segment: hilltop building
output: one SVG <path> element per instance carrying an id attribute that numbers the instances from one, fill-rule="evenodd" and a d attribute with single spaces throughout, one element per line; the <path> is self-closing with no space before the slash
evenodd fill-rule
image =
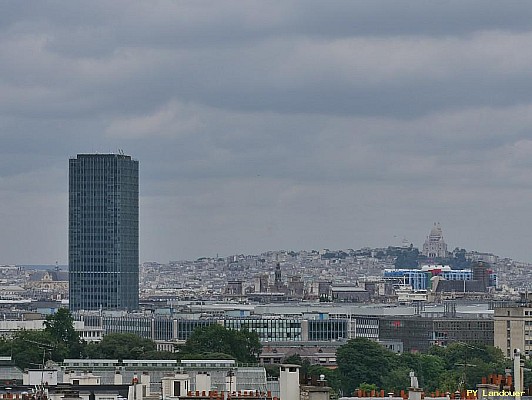
<path id="1" fill-rule="evenodd" d="M 423 245 L 422 254 L 429 258 L 444 258 L 448 256 L 447 245 L 443 239 L 443 235 L 441 227 L 439 223 L 435 223 L 429 235 L 425 241 Z"/>
<path id="2" fill-rule="evenodd" d="M 139 262 L 138 243 L 139 239 L 138 214 L 138 162 L 129 156 L 121 154 L 80 154 L 69 160 L 69 294 L 71 310 L 119 309 L 130 310 L 138 309 L 139 299 Z"/>

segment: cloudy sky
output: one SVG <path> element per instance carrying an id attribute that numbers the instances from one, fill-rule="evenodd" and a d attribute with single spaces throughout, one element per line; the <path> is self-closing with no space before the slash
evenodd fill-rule
<path id="1" fill-rule="evenodd" d="M 463 247 L 532 262 L 532 4 L 527 1 L 272 1 L 11 1 L 0 4 L 0 263 L 67 263 L 67 234 L 68 158 L 84 152 L 117 152 L 118 148 L 140 160 L 140 261 L 163 261 L 240 253 L 253 254 L 268 250 L 339 249 L 397 245 L 404 238 L 420 247 L 434 222 L 440 221 L 449 247 Z"/>

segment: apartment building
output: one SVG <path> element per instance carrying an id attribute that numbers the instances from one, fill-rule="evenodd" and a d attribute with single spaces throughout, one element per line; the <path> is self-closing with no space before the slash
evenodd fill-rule
<path id="1" fill-rule="evenodd" d="M 532 353 L 532 303 L 526 302 L 521 302 L 511 306 L 495 308 L 494 313 L 494 345 L 502 350 L 507 358 L 512 358 L 514 349 L 520 349 L 527 359 Z"/>

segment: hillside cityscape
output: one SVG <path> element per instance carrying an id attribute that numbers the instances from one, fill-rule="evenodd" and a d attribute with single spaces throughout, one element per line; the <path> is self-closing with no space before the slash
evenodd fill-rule
<path id="1" fill-rule="evenodd" d="M 532 400 L 532 150 L 532 1 L 309 0 L 188 0 L 116 1 L 5 0 L 0 7 L 0 375 L 0 400 Z"/>
<path id="2" fill-rule="evenodd" d="M 105 308 L 71 311 L 72 328 L 86 346 L 103 346 L 106 340 L 121 353 L 89 347 L 74 351 L 96 356 L 96 360 L 67 358 L 58 363 L 44 353 L 45 369 L 32 368 L 31 356 L 11 353 L 17 339 L 32 343 L 39 349 L 43 347 L 43 337 L 24 337 L 24 332 L 46 332 L 49 322 L 69 305 L 69 270 L 59 265 L 39 266 L 5 265 L 0 267 L 2 321 L 0 327 L 4 340 L 3 369 L 21 368 L 18 373 L 10 372 L 9 385 L 13 386 L 17 380 L 39 384 L 39 373 L 49 373 L 53 382 L 84 382 L 106 388 L 135 378 L 141 369 L 152 377 L 139 383 L 158 396 L 173 397 L 165 391 L 165 379 L 174 379 L 192 399 L 216 387 L 220 394 L 242 392 L 250 381 L 265 379 L 257 396 L 286 397 L 291 368 L 283 369 L 283 365 L 297 365 L 295 381 L 306 383 L 298 391 L 337 397 L 348 391 L 359 397 L 379 397 L 383 389 L 410 398 L 423 389 L 415 389 L 422 382 L 435 398 L 473 397 L 472 390 L 505 388 L 514 395 L 509 366 L 515 359 L 514 349 L 519 348 L 526 366 L 532 349 L 532 339 L 528 327 L 532 322 L 532 309 L 529 303 L 530 265 L 493 254 L 458 248 L 449 252 L 440 223 L 434 223 L 421 247 L 405 241 L 402 245 L 378 248 L 269 251 L 258 255 L 236 255 L 225 257 L 203 257 L 196 260 L 171 261 L 167 263 L 145 262 L 139 266 L 139 307 L 133 310 Z M 442 357 L 442 364 L 456 358 L 431 382 L 425 372 L 418 370 L 412 379 L 412 361 L 394 367 L 395 362 L 383 369 L 382 376 L 372 378 L 368 369 L 352 387 L 344 381 L 351 378 L 345 371 L 346 351 L 358 351 L 359 367 L 364 369 L 371 360 L 363 360 L 371 342 L 378 346 L 371 357 L 385 363 L 389 354 L 412 354 L 416 363 L 433 362 L 429 357 Z M 257 341 L 256 352 L 221 361 L 214 348 L 186 350 L 195 334 L 209 329 L 254 333 Z M 501 355 L 481 361 L 484 366 L 475 372 L 453 367 L 463 358 L 481 357 L 489 347 Z M 185 360 L 183 355 L 203 351 L 202 359 L 211 354 L 212 360 Z M 532 378 L 523 367 L 521 385 L 523 396 Z M 243 360 L 256 366 L 253 373 L 238 366 Z M 126 348 L 151 348 L 151 352 L 132 352 Z M 209 379 L 204 381 L 200 369 L 209 368 Z M 222 382 L 230 370 L 235 382 Z M 166 374 L 148 372 L 153 368 L 167 370 Z M 226 348 L 224 358 L 233 357 L 231 348 Z M 187 374 L 168 375 L 175 368 Z M 498 378 L 501 365 L 507 378 Z M 288 376 L 280 378 L 275 366 Z M 113 373 L 122 373 L 119 382 Z"/>
<path id="3" fill-rule="evenodd" d="M 435 222 L 419 248 L 404 240 L 402 245 L 379 248 L 268 251 L 259 255 L 235 255 L 227 257 L 203 257 L 196 260 L 139 263 L 139 162 L 121 151 L 116 154 L 80 154 L 69 160 L 69 266 L 36 266 L 8 265 L 0 266 L 0 333 L 0 373 L 5 381 L 3 391 L 9 399 L 13 390 L 23 398 L 61 398 L 65 395 L 103 396 L 152 399 L 262 398 L 288 400 L 390 396 L 418 400 L 422 397 L 436 399 L 521 397 L 529 392 L 532 345 L 532 306 L 529 299 L 530 265 L 492 254 L 458 248 L 449 251 L 440 223 Z"/>

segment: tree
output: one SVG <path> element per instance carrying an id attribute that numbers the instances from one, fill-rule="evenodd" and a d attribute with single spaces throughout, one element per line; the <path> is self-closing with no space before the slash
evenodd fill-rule
<path id="1" fill-rule="evenodd" d="M 411 353 L 404 353 L 396 356 L 397 366 L 397 370 L 392 373 L 393 376 L 387 378 L 385 388 L 388 391 L 405 389 L 409 382 L 408 378 L 410 370 L 415 372 L 421 387 L 428 391 L 432 391 L 439 389 L 438 382 L 440 376 L 445 370 L 445 363 L 441 357 L 429 354 Z"/>
<path id="2" fill-rule="evenodd" d="M 358 385 L 357 389 L 359 389 L 363 391 L 363 392 L 367 392 L 378 389 L 376 385 L 375 384 L 371 384 L 364 382 L 362 382 L 362 383 Z"/>
<path id="3" fill-rule="evenodd" d="M 54 314 L 47 316 L 44 322 L 45 327 L 44 331 L 48 333 L 56 342 L 75 343 L 79 342 L 80 338 L 78 332 L 75 331 L 74 326 L 74 320 L 68 309 L 64 308 L 61 308 Z"/>
<path id="4" fill-rule="evenodd" d="M 143 359 L 152 360 L 176 360 L 176 354 L 172 352 L 168 351 L 159 351 L 156 350 L 152 351 L 146 351 L 142 356 Z"/>
<path id="5" fill-rule="evenodd" d="M 299 353 L 295 353 L 293 354 L 288 356 L 283 359 L 282 362 L 284 364 L 293 364 L 303 366 L 304 361 L 307 361 L 308 364 L 308 360 L 303 360 L 303 359 Z"/>
<path id="6" fill-rule="evenodd" d="M 83 352 L 83 346 L 81 342 L 79 334 L 74 327 L 74 320 L 69 310 L 65 308 L 61 308 L 54 314 L 47 316 L 44 322 L 45 327 L 44 331 L 50 336 L 54 343 L 55 351 L 57 358 L 61 361 L 67 357 L 79 357 Z"/>
<path id="7" fill-rule="evenodd" d="M 267 377 L 279 378 L 280 374 L 280 370 L 278 365 L 272 364 L 268 364 L 264 365 L 264 369 L 265 367 Z"/>
<path id="8" fill-rule="evenodd" d="M 429 350 L 430 354 L 437 356 L 443 361 L 446 372 L 440 373 L 439 383 L 440 389 L 447 389 L 454 378 L 455 391 L 460 381 L 466 388 L 475 388 L 477 384 L 481 382 L 482 377 L 486 376 L 491 373 L 503 373 L 508 362 L 500 349 L 494 347 L 481 344 L 472 344 L 460 342 L 454 342 L 445 348 L 437 347 L 433 347 Z M 454 371 L 451 375 L 450 371 Z"/>
<path id="9" fill-rule="evenodd" d="M 467 260 L 466 257 L 466 250 L 462 248 L 463 249 L 459 249 L 457 246 L 452 253 L 452 257 L 448 260 L 450 264 L 453 269 L 463 269 L 467 268 L 471 266 L 471 261 Z"/>
<path id="10" fill-rule="evenodd" d="M 394 265 L 396 269 L 407 268 L 418 268 L 419 264 L 419 259 L 420 255 L 419 250 L 411 245 L 408 249 L 402 249 L 397 255 Z"/>
<path id="11" fill-rule="evenodd" d="M 459 390 L 458 385 L 460 381 L 461 377 L 460 378 L 461 373 L 456 370 L 445 370 L 439 377 L 438 383 L 440 390 L 447 392 L 453 392 Z"/>
<path id="12" fill-rule="evenodd" d="M 393 391 L 397 391 L 405 388 L 409 386 L 410 382 L 409 374 L 411 369 L 405 366 L 402 366 L 391 369 L 382 379 L 382 388 L 387 392 Z"/>
<path id="13" fill-rule="evenodd" d="M 415 354 L 411 353 L 395 354 L 376 343 L 365 339 L 353 339 L 337 350 L 338 371 L 344 393 L 348 394 L 365 382 L 369 382 L 386 391 L 396 391 L 407 388 L 409 384 L 408 376 L 410 371 L 414 371 L 419 380 L 420 386 L 427 391 L 443 390 L 453 392 L 459 388 L 475 388 L 481 381 L 483 377 L 491 373 L 503 373 L 508 363 L 501 350 L 491 346 L 458 342 L 453 343 L 445 348 L 435 346 L 430 348 L 429 354 Z"/>
<path id="14" fill-rule="evenodd" d="M 337 349 L 337 360 L 339 377 L 342 384 L 342 389 L 345 394 L 351 394 L 362 382 L 370 382 L 375 384 L 380 388 L 383 383 L 383 377 L 387 375 L 395 365 L 395 354 L 385 348 L 379 344 L 364 338 L 356 338 L 349 341 Z"/>
<path id="15" fill-rule="evenodd" d="M 183 346 L 178 348 L 181 360 L 189 355 L 202 355 L 207 356 L 212 353 L 224 353 L 230 355 L 240 362 L 249 363 L 256 363 L 260 352 L 261 346 L 257 333 L 244 330 L 239 331 L 227 329 L 217 323 L 209 326 L 196 328 L 192 334 Z"/>
<path id="16" fill-rule="evenodd" d="M 11 356 L 16 366 L 22 369 L 32 368 L 36 368 L 40 366 L 47 360 L 51 359 L 55 361 L 61 361 L 53 351 L 55 346 L 53 341 L 49 334 L 43 331 L 30 330 L 20 330 L 15 333 L 11 339 L 2 338 L 0 341 L 0 355 Z"/>
<path id="17" fill-rule="evenodd" d="M 444 389 L 439 384 L 440 377 L 444 374 L 445 370 L 445 362 L 440 358 L 433 355 L 427 354 L 420 354 L 418 361 L 418 369 L 414 369 L 418 376 L 420 385 L 427 391 L 434 391 L 438 389 Z"/>
<path id="18" fill-rule="evenodd" d="M 135 359 L 144 358 L 145 354 L 151 354 L 151 352 L 156 351 L 156 346 L 155 342 L 149 339 L 145 339 L 131 333 L 111 333 L 104 336 L 100 343 L 97 344 L 94 349 L 90 349 L 93 351 L 92 357 L 115 359 Z"/>

